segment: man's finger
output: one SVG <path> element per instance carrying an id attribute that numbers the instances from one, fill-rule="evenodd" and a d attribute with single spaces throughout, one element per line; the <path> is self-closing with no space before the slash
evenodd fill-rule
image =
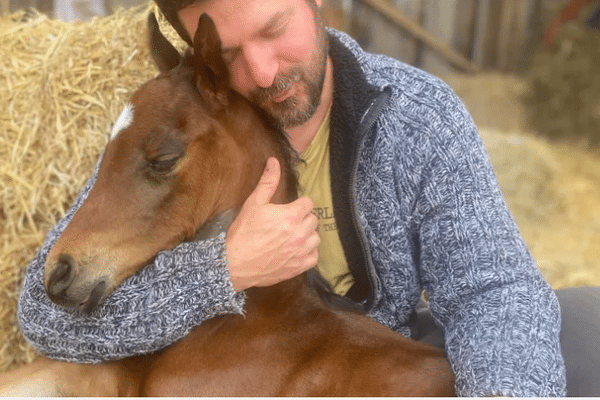
<path id="1" fill-rule="evenodd" d="M 276 191 L 279 184 L 281 173 L 279 161 L 274 157 L 269 157 L 264 171 L 257 186 L 250 196 L 248 200 L 253 201 L 255 205 L 261 205 L 268 204 Z"/>
<path id="2" fill-rule="evenodd" d="M 285 209 L 288 215 L 294 223 L 301 223 L 305 218 L 309 217 L 313 210 L 314 206 L 312 199 L 306 196 L 298 198 L 292 202 L 286 204 L 282 206 L 282 209 Z"/>

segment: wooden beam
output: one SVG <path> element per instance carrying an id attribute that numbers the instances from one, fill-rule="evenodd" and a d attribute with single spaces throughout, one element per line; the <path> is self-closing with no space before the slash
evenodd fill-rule
<path id="1" fill-rule="evenodd" d="M 37 0 L 35 4 L 35 8 L 39 11 L 49 16 L 53 16 L 53 0 Z"/>
<path id="2" fill-rule="evenodd" d="M 418 67 L 422 66 L 422 61 L 420 56 L 422 45 L 418 39 L 411 35 L 404 29 L 400 29 L 387 19 L 381 17 L 377 13 L 377 17 L 383 21 L 385 25 L 373 30 L 373 35 L 378 35 L 376 41 L 387 41 L 390 49 L 394 49 L 396 52 L 386 53 L 396 58 Z M 423 8 L 422 0 L 395 0 L 390 2 L 408 18 L 420 24 L 422 23 L 421 19 Z M 381 37 L 382 33 L 385 37 Z"/>
<path id="3" fill-rule="evenodd" d="M 479 0 L 461 0 L 457 5 L 457 9 L 455 22 L 456 26 L 454 44 L 456 50 L 462 54 L 465 58 L 471 59 L 473 52 L 474 37 L 476 32 L 478 9 L 479 11 Z"/>
<path id="4" fill-rule="evenodd" d="M 499 30 L 496 61 L 496 68 L 506 72 L 510 69 L 509 65 L 511 53 L 513 49 L 513 45 L 512 41 L 514 33 L 514 28 L 513 24 L 515 15 L 516 14 L 515 9 L 516 7 L 515 0 L 504 0 L 499 22 Z"/>
<path id="5" fill-rule="evenodd" d="M 456 23 L 455 23 L 458 4 L 465 0 L 429 0 L 424 3 L 424 19 L 420 22 L 420 26 L 443 43 L 446 44 L 463 57 L 467 58 L 454 47 L 456 31 Z M 448 60 L 437 51 L 433 50 L 429 47 L 425 47 L 423 54 L 423 68 L 437 76 L 444 76 L 454 72 L 456 70 Z"/>
<path id="6" fill-rule="evenodd" d="M 481 29 L 479 33 L 481 34 L 481 64 L 487 67 L 493 68 L 497 68 L 498 64 L 498 51 L 501 21 L 499 16 L 502 15 L 504 0 L 485 0 L 488 4 L 487 8 L 485 8 L 486 14 L 480 16 Z"/>
<path id="7" fill-rule="evenodd" d="M 449 45 L 421 27 L 420 25 L 409 18 L 396 7 L 388 3 L 384 0 L 359 0 L 363 3 L 374 9 L 391 22 L 407 31 L 416 38 L 420 40 L 432 49 L 439 53 L 453 65 L 464 71 L 471 72 L 478 72 L 481 67 L 467 59 L 458 52 L 450 47 Z"/>

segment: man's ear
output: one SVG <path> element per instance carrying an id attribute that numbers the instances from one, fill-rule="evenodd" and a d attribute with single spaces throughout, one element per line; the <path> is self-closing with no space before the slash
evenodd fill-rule
<path id="1" fill-rule="evenodd" d="M 181 55 L 177 50 L 163 35 L 160 30 L 159 25 L 154 13 L 150 12 L 148 18 L 149 40 L 149 46 L 152 57 L 157 67 L 162 74 L 176 67 L 181 62 Z"/>
<path id="2" fill-rule="evenodd" d="M 229 89 L 229 72 L 221 54 L 221 42 L 215 25 L 211 18 L 204 12 L 200 17 L 194 39 L 194 63 L 197 80 L 198 90 L 204 99 L 215 106 L 222 106 L 227 105 L 227 96 Z"/>

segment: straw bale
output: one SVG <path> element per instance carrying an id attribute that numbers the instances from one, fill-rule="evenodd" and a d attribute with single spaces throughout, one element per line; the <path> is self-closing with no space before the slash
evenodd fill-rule
<path id="1" fill-rule="evenodd" d="M 526 103 L 531 111 L 530 123 L 535 130 L 552 138 L 579 142 L 587 146 L 600 147 L 600 31 L 587 28 L 583 22 L 575 21 L 564 25 L 553 45 L 549 48 L 541 47 L 534 56 L 528 75 L 531 90 L 527 93 Z"/>
<path id="2" fill-rule="evenodd" d="M 0 289 L 0 371 L 33 359 L 33 353 L 21 337 L 16 324 L 16 305 L 25 267 L 34 256 L 48 231 L 64 213 L 90 174 L 107 139 L 112 123 L 135 88 L 156 74 L 147 49 L 146 20 L 148 5 L 127 10 L 119 10 L 112 16 L 86 22 L 65 23 L 39 14 L 22 12 L 0 18 L 0 141 Z M 168 35 L 173 40 L 177 35 L 171 30 Z"/>

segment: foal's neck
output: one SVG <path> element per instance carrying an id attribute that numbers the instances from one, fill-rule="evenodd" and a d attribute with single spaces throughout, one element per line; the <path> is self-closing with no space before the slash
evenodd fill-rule
<path id="1" fill-rule="evenodd" d="M 323 306 L 316 293 L 307 285 L 306 272 L 293 278 L 268 287 L 254 287 L 247 289 L 247 294 L 246 307 L 249 316 L 253 312 L 259 312 L 263 314 L 274 315 L 281 315 L 292 310 L 309 307 L 321 307 Z"/>

